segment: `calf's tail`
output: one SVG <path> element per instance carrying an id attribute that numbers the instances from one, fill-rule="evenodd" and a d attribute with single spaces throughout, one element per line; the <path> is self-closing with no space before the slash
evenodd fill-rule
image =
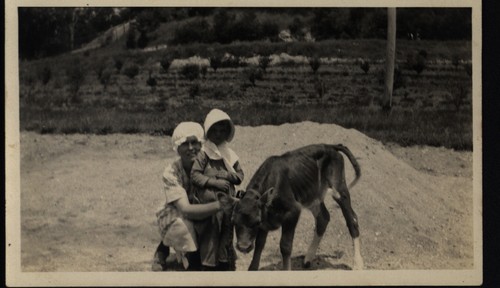
<path id="1" fill-rule="evenodd" d="M 345 146 L 341 144 L 336 144 L 338 145 L 334 145 L 336 151 L 342 152 L 343 153 L 347 156 L 351 163 L 355 171 L 355 179 L 349 184 L 348 189 L 350 189 L 357 183 L 361 176 L 361 173 L 360 166 L 356 159 L 350 150 Z"/>

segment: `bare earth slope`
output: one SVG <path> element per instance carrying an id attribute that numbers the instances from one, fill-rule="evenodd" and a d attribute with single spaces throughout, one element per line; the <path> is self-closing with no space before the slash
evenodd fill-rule
<path id="1" fill-rule="evenodd" d="M 146 271 L 150 269 L 152 255 L 159 240 L 154 213 L 163 202 L 160 177 L 166 163 L 177 156 L 171 148 L 169 137 L 158 137 L 146 135 L 41 135 L 24 131 L 21 135 L 21 209 L 22 271 Z M 266 157 L 313 143 L 341 143 L 349 147 L 361 165 L 362 178 L 351 191 L 353 207 L 358 215 L 361 228 L 362 251 L 367 269 L 471 269 L 473 264 L 472 190 L 472 158 L 470 152 L 457 152 L 441 148 L 420 147 L 402 148 L 394 145 L 386 146 L 355 130 L 348 130 L 336 125 L 305 122 L 278 126 L 238 127 L 232 146 L 239 155 L 247 178 L 241 187 L 245 187 L 253 173 Z M 352 262 L 351 241 L 340 210 L 331 198 L 325 200 L 332 219 L 311 269 L 349 269 Z M 293 269 L 300 269 L 300 261 L 312 239 L 314 220 L 308 211 L 304 209 L 297 229 L 293 253 Z M 261 270 L 275 270 L 282 266 L 279 248 L 279 231 L 270 233 L 262 256 Z M 238 254 L 237 270 L 246 270 L 252 255 Z M 346 160 L 348 183 L 353 177 L 353 169 Z"/>

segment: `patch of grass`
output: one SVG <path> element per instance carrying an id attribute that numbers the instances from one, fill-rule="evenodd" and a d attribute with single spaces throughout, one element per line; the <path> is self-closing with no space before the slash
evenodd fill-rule
<path id="1" fill-rule="evenodd" d="M 306 121 L 310 121 L 322 123 L 334 123 L 347 128 L 354 128 L 375 139 L 385 142 L 394 142 L 404 146 L 419 145 L 442 146 L 459 150 L 472 150 L 472 117 L 469 112 L 439 111 L 406 111 L 395 109 L 389 114 L 366 107 L 350 108 L 343 108 L 327 107 L 323 104 L 310 104 L 298 107 L 280 105 L 276 103 L 255 103 L 248 105 L 222 108 L 233 118 L 235 124 L 245 126 L 276 125 Z M 92 109 L 73 111 L 45 111 L 25 109 L 21 116 L 21 130 L 42 131 L 41 127 L 34 124 L 42 119 L 47 123 L 51 123 L 50 128 L 45 128 L 44 133 L 90 133 L 95 134 L 120 133 L 127 133 L 170 134 L 178 123 L 182 121 L 195 121 L 202 123 L 204 115 L 213 107 L 201 106 L 196 103 L 187 104 L 181 107 L 167 107 L 165 112 L 151 111 L 136 111 Z M 85 119 L 83 122 L 77 119 Z"/>
<path id="2" fill-rule="evenodd" d="M 43 125 L 40 129 L 40 133 L 43 134 L 51 134 L 55 132 L 56 130 L 56 128 L 52 126 L 47 126 Z"/>

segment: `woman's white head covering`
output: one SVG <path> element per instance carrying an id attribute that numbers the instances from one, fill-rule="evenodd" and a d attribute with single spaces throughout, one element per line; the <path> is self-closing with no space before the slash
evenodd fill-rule
<path id="1" fill-rule="evenodd" d="M 179 146 L 186 141 L 187 137 L 195 136 L 198 140 L 203 143 L 204 135 L 203 127 L 199 124 L 195 122 L 181 122 L 174 130 L 172 136 L 172 142 L 174 151 L 177 151 Z"/>
<path id="2" fill-rule="evenodd" d="M 233 123 L 231 119 L 228 114 L 218 109 L 212 109 L 207 115 L 204 124 L 205 132 L 205 136 L 207 135 L 210 128 L 216 123 L 221 121 L 226 120 L 230 123 L 231 130 L 229 134 L 228 139 L 225 141 L 229 142 L 233 139 L 235 132 L 235 128 Z"/>

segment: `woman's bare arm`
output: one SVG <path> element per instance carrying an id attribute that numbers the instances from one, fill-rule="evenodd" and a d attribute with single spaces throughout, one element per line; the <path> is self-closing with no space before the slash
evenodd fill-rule
<path id="1" fill-rule="evenodd" d="M 185 218 L 195 220 L 200 220 L 212 215 L 222 209 L 219 201 L 216 201 L 205 204 L 190 204 L 187 198 L 181 198 L 175 202 L 175 205 L 179 211 L 183 214 Z"/>

